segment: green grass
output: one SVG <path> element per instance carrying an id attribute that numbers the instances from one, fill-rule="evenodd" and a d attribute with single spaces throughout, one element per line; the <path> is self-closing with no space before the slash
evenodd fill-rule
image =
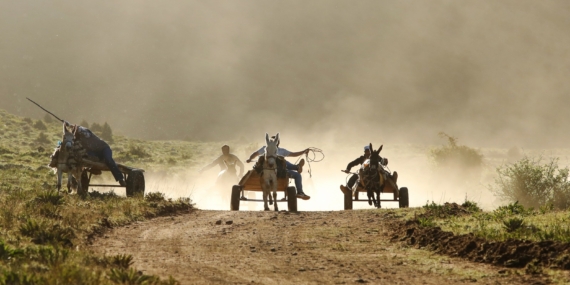
<path id="1" fill-rule="evenodd" d="M 177 284 L 176 280 L 169 278 L 162 280 L 156 276 L 141 274 L 132 266 L 132 256 L 99 256 L 86 250 L 90 240 L 112 227 L 120 226 L 154 217 L 187 212 L 194 207 L 189 198 L 168 199 L 161 193 L 153 193 L 147 186 L 147 197 L 123 198 L 111 192 L 107 193 L 91 192 L 85 197 L 57 193 L 55 189 L 56 176 L 47 166 L 49 157 L 61 136 L 61 124 L 54 122 L 50 123 L 11 115 L 0 109 L 0 197 L 0 284 Z M 167 142 L 148 142 L 115 135 L 112 147 L 116 161 L 133 167 L 165 170 L 198 168 L 197 162 L 210 157 L 220 149 L 208 143 L 175 141 Z"/>
<path id="2" fill-rule="evenodd" d="M 452 216 L 435 215 L 424 219 L 429 220 L 429 226 L 439 226 L 443 230 L 452 232 L 456 234 L 466 234 L 471 233 L 489 240 L 502 241 L 510 239 L 538 241 L 544 241 L 549 240 L 561 242 L 570 242 L 570 211 L 558 211 L 547 208 L 536 209 L 526 208 L 517 203 L 512 203 L 487 212 L 478 211 L 468 215 Z M 427 211 L 437 206 L 430 205 L 424 209 Z"/>

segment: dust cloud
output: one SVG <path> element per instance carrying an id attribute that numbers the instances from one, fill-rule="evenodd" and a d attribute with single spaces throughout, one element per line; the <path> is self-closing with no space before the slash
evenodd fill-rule
<path id="1" fill-rule="evenodd" d="M 436 133 L 442 131 L 458 137 L 468 146 L 506 148 L 563 148 L 570 142 L 564 128 L 570 116 L 564 104 L 570 93 L 570 82 L 567 78 L 570 67 L 570 3 L 564 0 L 536 1 L 527 0 L 345 1 L 324 0 L 304 1 L 197 1 L 105 0 L 93 2 L 62 0 L 46 2 L 1 0 L 0 13 L 0 108 L 19 115 L 41 118 L 45 114 L 24 99 L 29 96 L 68 121 L 109 122 L 115 133 L 143 139 L 215 141 L 241 139 L 256 141 L 266 132 L 281 132 L 289 149 L 313 146 L 324 149 L 327 159 L 315 166 L 313 178 L 306 178 L 307 185 L 315 185 L 319 198 L 306 202 L 309 207 L 321 207 L 321 198 L 336 195 L 345 175 L 338 171 L 361 153 L 361 147 L 369 142 L 391 146 L 413 144 L 415 149 L 440 143 Z M 404 181 L 427 166 L 425 154 L 411 157 L 404 151 L 392 155 L 390 146 L 385 150 Z M 425 198 L 446 196 L 426 191 Z M 420 187 L 426 183 L 410 180 L 409 185 Z"/>

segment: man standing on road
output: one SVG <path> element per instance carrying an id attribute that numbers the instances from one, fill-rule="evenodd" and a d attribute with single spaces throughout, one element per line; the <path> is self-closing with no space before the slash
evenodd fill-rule
<path id="1" fill-rule="evenodd" d="M 209 164 L 200 169 L 199 174 L 211 168 L 216 165 L 219 165 L 220 171 L 224 171 L 230 167 L 230 166 L 237 165 L 240 169 L 238 178 L 241 178 L 243 175 L 244 165 L 239 158 L 235 155 L 230 153 L 230 148 L 227 144 L 221 147 L 222 153 L 221 155 Z"/>
<path id="2" fill-rule="evenodd" d="M 310 199 L 310 196 L 306 195 L 303 191 L 302 178 L 301 174 L 302 170 L 305 160 L 301 159 L 297 165 L 292 164 L 286 160 L 286 167 L 290 178 L 294 179 L 297 192 L 297 197 L 306 200 Z M 304 154 L 308 154 L 309 150 L 308 148 L 302 151 L 295 152 L 291 152 L 286 149 L 279 147 L 280 140 L 277 143 L 277 155 L 285 157 L 296 157 L 300 156 Z M 266 146 L 262 146 L 258 151 L 252 153 L 249 158 L 246 162 L 249 163 L 256 157 L 265 155 L 265 150 Z M 275 139 L 275 136 L 272 136 L 272 139 Z"/>

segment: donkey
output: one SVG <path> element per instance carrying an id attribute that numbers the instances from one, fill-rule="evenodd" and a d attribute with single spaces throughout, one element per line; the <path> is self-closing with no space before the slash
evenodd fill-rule
<path id="1" fill-rule="evenodd" d="M 278 132 L 274 139 L 270 140 L 268 135 L 266 132 L 266 144 L 265 155 L 263 165 L 263 170 L 260 179 L 261 187 L 263 191 L 264 210 L 269 212 L 268 200 L 270 205 L 274 203 L 274 210 L 278 212 L 277 197 L 277 187 L 278 183 L 277 176 L 277 144 L 279 141 L 279 134 Z M 271 198 L 271 191 L 273 196 Z"/>
<path id="2" fill-rule="evenodd" d="M 383 147 L 383 145 L 380 146 L 378 150 L 375 151 L 372 146 L 371 142 L 369 146 L 371 152 L 370 157 L 362 166 L 361 175 L 362 184 L 367 192 L 369 206 L 370 204 L 371 206 L 373 202 L 375 207 L 380 208 L 380 192 L 382 192 L 385 185 L 385 180 L 382 173 L 383 169 L 381 169 L 380 163 L 382 159 L 379 154 Z M 376 197 L 373 195 L 376 194 Z"/>
<path id="3" fill-rule="evenodd" d="M 81 181 L 81 177 L 82 169 L 75 160 L 73 153 L 74 139 L 74 134 L 67 129 L 64 122 L 63 127 L 62 143 L 59 147 L 59 152 L 57 155 L 57 165 L 55 170 L 57 174 L 57 189 L 59 194 L 61 189 L 62 179 L 62 175 L 64 172 L 68 174 L 68 178 L 67 185 L 68 193 L 72 193 L 72 176 L 74 177 L 77 183 L 75 190 L 82 189 Z"/>

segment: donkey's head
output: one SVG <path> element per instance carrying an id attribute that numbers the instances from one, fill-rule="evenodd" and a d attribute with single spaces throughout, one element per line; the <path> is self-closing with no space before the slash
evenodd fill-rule
<path id="1" fill-rule="evenodd" d="M 265 160 L 266 163 L 269 168 L 273 168 L 276 166 L 277 150 L 277 145 L 279 141 L 279 133 L 277 133 L 274 139 L 270 139 L 268 134 L 266 132 L 266 139 Z"/>
<path id="2" fill-rule="evenodd" d="M 61 150 L 64 151 L 71 151 L 73 146 L 74 140 L 74 133 L 69 131 L 64 122 L 63 127 L 63 131 L 61 143 Z"/>
<path id="3" fill-rule="evenodd" d="M 372 146 L 372 143 L 370 143 L 369 147 L 371 152 L 370 157 L 370 167 L 371 169 L 378 170 L 379 164 L 381 162 L 381 158 L 379 154 L 381 151 L 383 147 L 383 145 L 380 146 L 378 150 L 374 150 Z"/>

